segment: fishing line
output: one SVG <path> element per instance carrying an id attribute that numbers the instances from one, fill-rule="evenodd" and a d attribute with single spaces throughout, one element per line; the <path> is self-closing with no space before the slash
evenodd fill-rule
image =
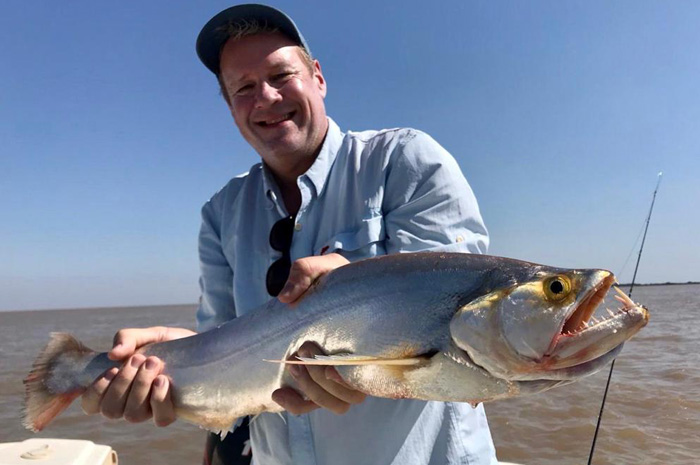
<path id="1" fill-rule="evenodd" d="M 647 215 L 645 228 L 633 276 L 628 293 L 628 297 L 631 297 L 634 286 L 639 265 L 652 213 L 656 197 L 663 173 L 659 172 L 648 215 Z M 614 358 L 611 364 L 599 413 L 587 465 L 591 465 L 602 417 L 607 396 L 615 362 Z"/>
<path id="2" fill-rule="evenodd" d="M 617 276 L 622 276 L 627 266 L 630 259 L 634 253 L 645 229 L 645 225 L 646 221 L 642 221 L 641 225 L 640 225 L 638 234 L 622 266 L 618 268 L 619 272 L 618 272 Z"/>

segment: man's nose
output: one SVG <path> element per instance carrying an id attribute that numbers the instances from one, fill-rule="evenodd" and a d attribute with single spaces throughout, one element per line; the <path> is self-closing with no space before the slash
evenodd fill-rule
<path id="1" fill-rule="evenodd" d="M 258 87 L 256 94 L 256 107 L 260 108 L 268 106 L 276 102 L 281 100 L 281 96 L 278 90 L 273 86 L 266 82 L 262 82 Z"/>

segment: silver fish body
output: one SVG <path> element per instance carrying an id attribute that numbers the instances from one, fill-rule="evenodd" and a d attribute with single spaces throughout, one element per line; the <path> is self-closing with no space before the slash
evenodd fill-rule
<path id="1" fill-rule="evenodd" d="M 612 274 L 602 270 L 564 270 L 501 257 L 461 254 L 417 253 L 380 257 L 350 264 L 330 272 L 315 283 L 296 304 L 289 306 L 274 299 L 261 307 L 212 330 L 191 337 L 145 346 L 140 352 L 163 359 L 177 416 L 214 431 L 227 431 L 238 417 L 282 410 L 271 398 L 271 392 L 283 386 L 296 386 L 282 363 L 268 362 L 288 360 L 306 340 L 317 343 L 330 356 L 316 360 L 292 360 L 288 363 L 335 365 L 347 384 L 368 394 L 382 397 L 469 402 L 473 403 L 532 393 L 570 382 L 597 371 L 620 351 L 622 343 L 647 323 L 648 312 L 627 299 L 616 315 L 591 328 L 586 324 L 614 281 Z M 57 334 L 40 356 L 27 380 L 26 427 L 41 430 L 61 409 L 46 407 L 48 400 L 58 398 L 66 405 L 105 370 L 118 364 L 85 348 L 67 334 Z"/>

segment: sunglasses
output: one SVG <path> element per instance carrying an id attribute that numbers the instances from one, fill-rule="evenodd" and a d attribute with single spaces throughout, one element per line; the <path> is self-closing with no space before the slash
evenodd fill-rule
<path id="1" fill-rule="evenodd" d="M 282 257 L 272 263 L 267 272 L 266 279 L 266 286 L 268 294 L 274 297 L 278 296 L 287 280 L 289 276 L 291 265 L 290 251 L 294 229 L 294 216 L 289 216 L 278 221 L 274 224 L 270 232 L 269 242 L 272 249 L 282 253 Z"/>

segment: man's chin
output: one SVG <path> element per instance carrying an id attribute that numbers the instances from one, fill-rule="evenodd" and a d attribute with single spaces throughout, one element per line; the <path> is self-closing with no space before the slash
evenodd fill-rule
<path id="1" fill-rule="evenodd" d="M 268 135 L 268 137 L 262 137 L 258 139 L 257 144 L 250 144 L 259 149 L 257 150 L 261 155 L 268 154 L 273 156 L 278 155 L 287 155 L 299 152 L 304 146 L 304 140 L 297 134 L 284 133 L 275 137 Z"/>

